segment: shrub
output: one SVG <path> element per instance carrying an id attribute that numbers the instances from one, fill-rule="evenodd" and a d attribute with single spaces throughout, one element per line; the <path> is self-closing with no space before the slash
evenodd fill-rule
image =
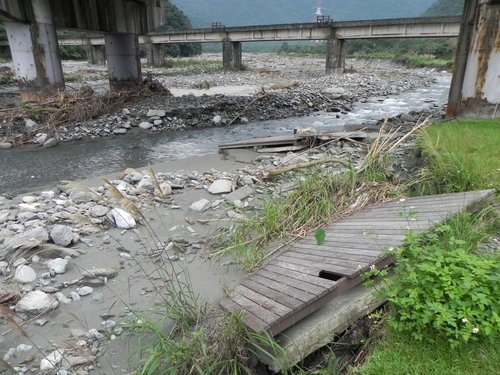
<path id="1" fill-rule="evenodd" d="M 384 294 L 395 310 L 395 314 L 390 318 L 390 324 L 397 332 L 406 333 L 419 340 L 427 336 L 436 334 L 445 337 L 453 347 L 462 342 L 476 341 L 482 338 L 491 338 L 500 331 L 499 303 L 500 299 L 500 269 L 497 255 L 477 255 L 467 250 L 468 242 L 454 235 L 454 228 L 449 225 L 441 225 L 433 232 L 420 237 L 412 233 L 407 238 L 407 244 L 396 252 L 397 261 L 395 269 L 395 277 L 385 283 Z M 447 244 L 442 240 L 447 238 Z"/>

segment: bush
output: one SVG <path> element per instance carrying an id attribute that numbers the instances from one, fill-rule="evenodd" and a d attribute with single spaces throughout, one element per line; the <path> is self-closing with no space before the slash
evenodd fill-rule
<path id="1" fill-rule="evenodd" d="M 406 333 L 418 340 L 437 334 L 446 338 L 453 347 L 463 342 L 477 341 L 481 338 L 491 338 L 500 331 L 499 305 L 500 297 L 500 269 L 497 255 L 477 255 L 467 250 L 472 241 L 478 241 L 479 237 L 470 238 L 470 232 L 465 240 L 456 235 L 456 229 L 462 227 L 463 221 L 472 220 L 468 215 L 460 217 L 461 225 L 452 224 L 439 226 L 434 232 L 419 237 L 411 233 L 407 239 L 407 244 L 396 252 L 395 277 L 386 282 L 383 293 L 394 308 L 395 313 L 390 320 L 390 324 L 397 332 Z"/>

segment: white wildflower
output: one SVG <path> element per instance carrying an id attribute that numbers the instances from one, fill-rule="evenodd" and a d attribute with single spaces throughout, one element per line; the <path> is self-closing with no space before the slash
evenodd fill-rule
<path id="1" fill-rule="evenodd" d="M 370 268 L 370 270 L 375 270 L 376 269 L 375 265 L 371 265 Z"/>
<path id="2" fill-rule="evenodd" d="M 475 327 L 472 329 L 472 333 L 475 334 L 477 334 L 479 332 L 479 328 Z"/>
<path id="3" fill-rule="evenodd" d="M 465 318 L 463 318 L 460 320 L 464 323 L 467 323 L 468 321 L 468 319 L 464 317 Z"/>

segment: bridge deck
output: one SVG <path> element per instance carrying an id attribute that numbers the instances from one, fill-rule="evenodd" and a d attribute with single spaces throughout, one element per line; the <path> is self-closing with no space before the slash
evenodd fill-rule
<path id="1" fill-rule="evenodd" d="M 318 246 L 313 233 L 298 241 L 259 270 L 248 277 L 237 286 L 230 296 L 221 301 L 221 306 L 230 311 L 244 310 L 247 327 L 257 332 L 268 331 L 274 336 L 310 314 L 332 299 L 362 282 L 361 274 L 373 265 L 381 267 L 392 263 L 394 259 L 387 250 L 390 247 L 397 247 L 402 244 L 408 231 L 419 232 L 424 231 L 464 210 L 492 194 L 493 190 L 411 198 L 389 202 L 376 207 L 368 208 L 350 217 L 332 224 L 325 228 L 326 238 L 324 244 Z"/>

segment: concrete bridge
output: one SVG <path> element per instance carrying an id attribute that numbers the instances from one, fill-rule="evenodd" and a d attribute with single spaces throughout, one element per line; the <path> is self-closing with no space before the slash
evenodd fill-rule
<path id="1" fill-rule="evenodd" d="M 121 89 L 141 84 L 138 43 L 146 44 L 148 63 L 159 64 L 164 59 L 161 46 L 165 44 L 184 43 L 210 43 L 219 42 L 223 44 L 224 68 L 238 70 L 242 68 L 242 43 L 261 41 L 327 40 L 326 74 L 338 74 L 343 72 L 345 63 L 345 41 L 355 39 L 445 37 L 460 36 L 454 78 L 450 100 L 451 106 L 459 111 L 462 98 L 475 98 L 486 103 L 498 103 L 500 99 L 500 0 L 467 0 L 463 17 L 418 18 L 333 22 L 328 19 L 313 23 L 227 27 L 216 23 L 211 29 L 198 29 L 171 31 L 159 33 L 152 31 L 160 25 L 163 18 L 162 2 L 154 0 L 104 0 L 100 1 L 76 0 L 69 2 L 62 0 L 0 0 L 0 20 L 6 21 L 8 39 L 22 96 L 28 100 L 61 89 L 64 85 L 58 45 L 81 45 L 86 47 L 90 64 L 108 64 L 111 89 Z M 80 29 L 104 34 L 89 34 L 56 37 L 55 27 Z"/>
<path id="2" fill-rule="evenodd" d="M 64 88 L 64 81 L 59 49 L 56 27 L 85 30 L 104 33 L 104 40 L 111 88 L 118 89 L 139 85 L 141 81 L 141 71 L 138 50 L 137 35 L 148 33 L 161 25 L 164 18 L 163 2 L 155 0 L 71 0 L 0 0 L 0 21 L 5 21 L 7 35 L 22 100 L 39 100 Z"/>

